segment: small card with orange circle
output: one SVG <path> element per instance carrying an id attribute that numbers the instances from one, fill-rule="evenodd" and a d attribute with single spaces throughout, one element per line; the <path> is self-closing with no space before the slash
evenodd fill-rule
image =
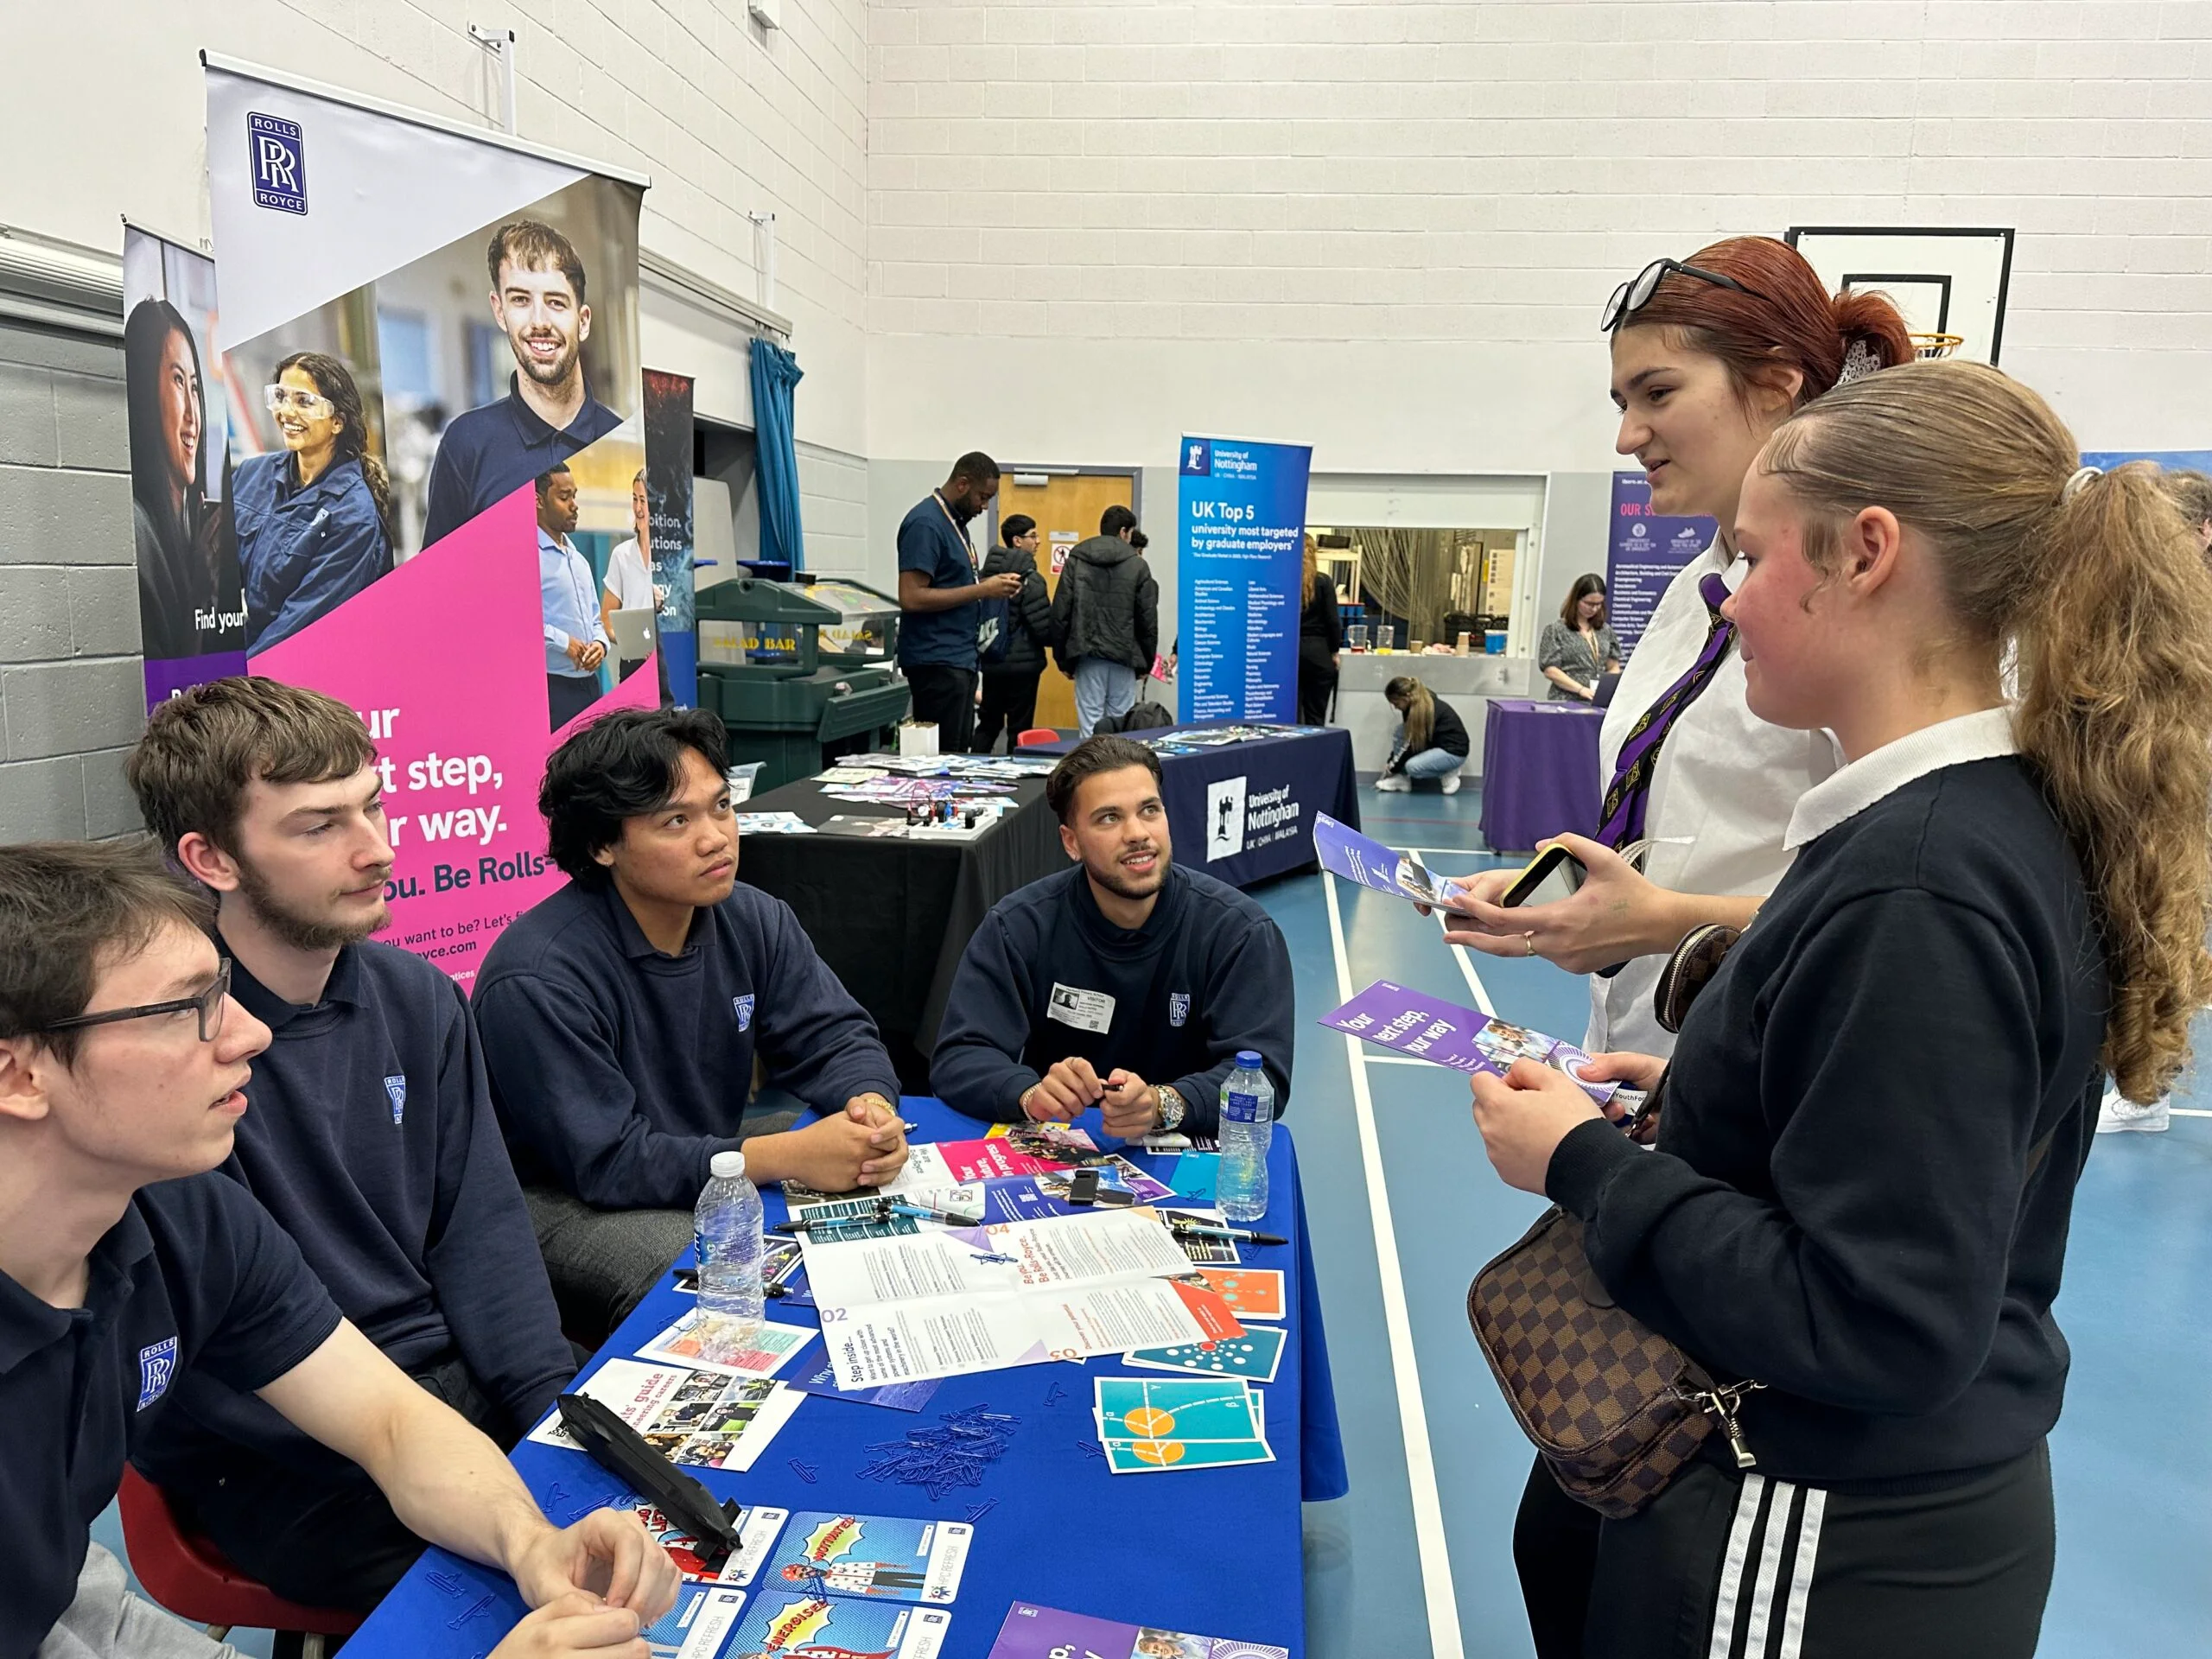
<path id="1" fill-rule="evenodd" d="M 1271 1461 L 1274 1457 L 1264 1436 L 1264 1421 L 1258 1398 L 1241 1378 L 1199 1378 L 1180 1381 L 1101 1377 L 1095 1380 L 1095 1413 L 1109 1466 L 1114 1472 L 1141 1472 L 1223 1466 Z"/>

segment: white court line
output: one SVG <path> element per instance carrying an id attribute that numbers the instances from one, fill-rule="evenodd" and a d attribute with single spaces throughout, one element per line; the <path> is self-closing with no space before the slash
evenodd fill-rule
<path id="1" fill-rule="evenodd" d="M 1366 1064 L 1395 1065 L 1414 1066 L 1433 1066 L 1433 1062 L 1414 1057 L 1391 1054 L 1363 1054 Z"/>
<path id="2" fill-rule="evenodd" d="M 2212 1117 L 2212 1109 L 2198 1109 L 2169 1108 L 2171 1115 L 2195 1117 Z"/>
<path id="3" fill-rule="evenodd" d="M 1426 1413 L 1363 1048 L 1358 1039 L 1346 1034 L 1345 1043 L 1393 1374 L 1401 1421 L 1418 1558 L 1430 1631 L 1433 1659 L 1464 1659 L 1464 1649 Z M 1323 874 L 1339 998 L 1350 1001 L 1353 991 L 1335 880 Z"/>

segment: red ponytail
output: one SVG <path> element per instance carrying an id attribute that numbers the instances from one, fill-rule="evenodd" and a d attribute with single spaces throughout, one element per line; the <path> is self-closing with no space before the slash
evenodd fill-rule
<path id="1" fill-rule="evenodd" d="M 1739 391 L 1770 379 L 1777 370 L 1794 368 L 1801 373 L 1800 404 L 1826 393 L 1838 382 L 1853 344 L 1861 344 L 1879 368 L 1912 360 L 1916 353 L 1901 315 L 1886 297 L 1872 292 L 1831 297 L 1818 274 L 1797 251 L 1772 238 L 1741 236 L 1713 245 L 1689 257 L 1686 264 L 1732 277 L 1752 292 L 1743 293 L 1671 271 L 1662 279 L 1651 301 L 1624 326 L 1673 328 L 1688 348 L 1717 358 L 1726 364 Z"/>

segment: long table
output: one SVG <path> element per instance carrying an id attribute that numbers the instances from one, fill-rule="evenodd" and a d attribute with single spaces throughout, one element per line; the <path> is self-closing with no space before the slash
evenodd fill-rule
<path id="1" fill-rule="evenodd" d="M 1176 861 L 1241 887 L 1312 865 L 1313 814 L 1321 810 L 1357 830 L 1360 824 L 1351 734 L 1339 728 L 1326 728 L 1161 754 L 1162 789 Z M 1226 721 L 1141 730 L 1126 735 L 1154 745 L 1237 722 Z M 1076 745 L 1071 740 L 1029 747 L 1025 753 L 1064 753 Z"/>
<path id="2" fill-rule="evenodd" d="M 1246 1265 L 1284 1270 L 1288 1334 L 1277 1376 L 1264 1390 L 1273 1463 L 1210 1470 L 1112 1475 L 1097 1452 L 1091 1376 L 1170 1375 L 1130 1370 L 1115 1358 L 1040 1364 L 950 1379 L 914 1414 L 829 1397 L 808 1397 L 747 1474 L 694 1470 L 716 1497 L 786 1509 L 973 1522 L 975 1542 L 954 1602 L 944 1659 L 983 1659 L 1014 1599 L 1106 1618 L 1304 1650 L 1300 1503 L 1342 1496 L 1347 1481 L 1294 1152 L 1288 1131 L 1278 1124 L 1270 1154 L 1270 1207 L 1259 1229 L 1290 1238 L 1287 1247 L 1239 1246 Z M 346 1645 L 350 1659 L 481 1659 L 525 1610 L 504 1575 L 431 1548 Z M 919 1487 L 861 1478 L 871 1446 L 976 1404 L 1019 1417 L 1009 1451 L 976 1486 L 933 1503 Z M 563 1524 L 606 1503 L 628 1501 L 620 1482 L 580 1452 L 524 1441 L 512 1461 L 550 1518 Z M 584 1373 L 634 1351 L 675 1320 L 692 1302 L 665 1281 L 616 1332 Z M 901 1106 L 922 1141 L 976 1138 L 987 1128 L 931 1099 L 909 1096 Z M 1125 1148 L 1134 1160 L 1166 1180 L 1175 1160 Z M 811 1325 L 811 1314 L 769 1303 L 771 1318 Z M 817 1342 L 791 1360 L 785 1374 L 825 1357 Z M 1093 1111 L 1081 1123 L 1103 1147 L 1114 1149 Z M 771 1224 L 786 1215 L 779 1190 L 765 1193 Z"/>
<path id="3" fill-rule="evenodd" d="M 752 834 L 741 838 L 740 879 L 788 904 L 825 963 L 877 1022 L 906 1089 L 928 1090 L 928 1062 L 954 976 L 970 937 L 994 904 L 1011 892 L 1067 866 L 1040 779 L 1015 784 L 1017 807 L 972 841 L 873 839 L 831 834 Z M 833 816 L 901 817 L 899 809 L 829 797 L 811 780 L 788 785 L 745 802 L 741 812 L 786 810 L 817 826 Z"/>

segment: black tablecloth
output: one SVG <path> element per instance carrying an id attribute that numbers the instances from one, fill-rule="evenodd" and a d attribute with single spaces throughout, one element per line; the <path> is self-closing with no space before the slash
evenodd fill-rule
<path id="1" fill-rule="evenodd" d="M 876 1021 L 907 1090 L 926 1094 L 928 1058 L 961 957 L 981 919 L 1001 897 L 1067 865 L 1040 779 L 1015 785 L 1018 807 L 976 840 L 959 842 L 854 837 L 832 834 L 750 834 L 741 839 L 740 878 L 790 905 L 823 959 Z M 826 796 L 813 781 L 802 781 L 750 798 L 740 811 L 789 811 L 817 826 L 833 816 L 901 817 L 899 810 Z"/>
<path id="2" fill-rule="evenodd" d="M 1357 830 L 1360 823 L 1351 736 L 1344 729 L 1332 728 L 1161 755 L 1162 789 L 1176 861 L 1241 887 L 1315 863 L 1313 815 L 1319 810 Z M 1153 743 L 1230 721 L 1128 733 L 1134 739 Z M 1065 753 L 1076 746 L 1071 740 L 1029 747 L 1025 753 Z"/>

